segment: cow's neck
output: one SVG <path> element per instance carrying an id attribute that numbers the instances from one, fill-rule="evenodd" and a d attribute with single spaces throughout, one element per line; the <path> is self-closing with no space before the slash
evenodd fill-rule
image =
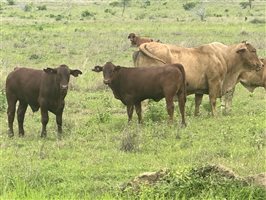
<path id="1" fill-rule="evenodd" d="M 226 57 L 225 55 L 226 65 L 227 63 L 227 71 L 223 84 L 223 91 L 222 89 L 223 94 L 232 89 L 239 80 L 240 74 L 248 70 L 245 69 L 242 62 L 240 57 L 239 56 L 236 52 L 236 45 L 229 46 Z M 229 55 L 231 56 L 228 56 Z"/>
<path id="2" fill-rule="evenodd" d="M 109 85 L 109 86 L 112 90 L 115 97 L 115 98 L 119 99 L 123 101 L 121 93 L 121 87 L 120 80 L 121 72 L 117 72 L 118 74 L 116 76 Z M 122 71 L 122 69 L 119 70 Z"/>

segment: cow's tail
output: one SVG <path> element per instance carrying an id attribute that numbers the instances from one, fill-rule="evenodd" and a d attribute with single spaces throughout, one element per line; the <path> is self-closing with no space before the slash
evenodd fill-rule
<path id="1" fill-rule="evenodd" d="M 141 45 L 140 44 L 139 51 L 140 51 L 145 55 L 160 62 L 164 64 L 168 63 L 167 62 L 159 58 L 155 55 L 150 52 L 147 48 L 145 43 Z"/>
<path id="2" fill-rule="evenodd" d="M 182 88 L 181 87 L 182 92 L 180 93 L 182 93 L 184 97 L 183 97 L 185 102 L 186 102 L 187 90 L 186 75 L 184 68 L 182 64 L 177 64 L 177 65 L 180 70 L 182 74 L 183 81 Z"/>

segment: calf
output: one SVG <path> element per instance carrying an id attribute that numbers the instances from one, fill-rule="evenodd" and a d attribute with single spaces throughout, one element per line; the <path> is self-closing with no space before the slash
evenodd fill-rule
<path id="1" fill-rule="evenodd" d="M 180 112 L 182 116 L 182 125 L 186 126 L 184 112 L 185 112 L 186 92 L 185 72 L 183 66 L 180 64 L 172 64 L 161 67 L 149 67 L 129 68 L 117 66 L 108 61 L 104 66 L 95 66 L 92 70 L 96 72 L 103 72 L 104 81 L 103 82 L 109 86 L 112 90 L 115 97 L 116 98 L 122 101 L 123 104 L 127 106 L 128 121 L 131 121 L 134 107 L 138 116 L 138 120 L 139 124 L 142 120 L 141 107 L 141 101 L 148 99 L 152 99 L 158 101 L 165 97 L 167 106 L 167 111 L 169 116 L 169 120 L 173 122 L 174 105 L 173 101 L 175 96 L 178 95 L 178 100 Z"/>
<path id="2" fill-rule="evenodd" d="M 7 112 L 8 118 L 8 123 L 9 129 L 8 134 L 10 137 L 14 137 L 13 124 L 16 108 L 16 102 L 19 101 L 19 105 L 17 111 L 17 116 L 19 131 L 19 136 L 24 136 L 24 130 L 23 125 L 25 113 L 28 106 L 29 105 L 34 113 L 41 108 L 41 116 L 42 126 L 41 137 L 46 137 L 46 126 L 48 122 L 48 110 L 56 115 L 56 120 L 58 128 L 58 133 L 60 137 L 62 130 L 62 115 L 65 103 L 64 99 L 67 94 L 70 75 L 77 76 L 83 73 L 79 70 L 73 70 L 69 69 L 67 65 L 61 65 L 56 68 L 48 68 L 41 70 L 32 69 L 28 68 L 15 68 L 8 76 L 6 80 L 6 95 L 8 106 Z"/>
<path id="3" fill-rule="evenodd" d="M 153 42 L 153 39 L 142 37 L 137 36 L 135 33 L 130 33 L 128 36 L 128 38 L 131 42 L 131 46 L 135 46 L 139 47 L 141 44 L 149 42 Z"/>

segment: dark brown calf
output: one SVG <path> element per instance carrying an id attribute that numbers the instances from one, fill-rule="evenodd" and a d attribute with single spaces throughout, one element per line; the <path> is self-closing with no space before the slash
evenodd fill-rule
<path id="1" fill-rule="evenodd" d="M 139 47 L 141 44 L 149 42 L 153 42 L 153 39 L 142 37 L 137 36 L 135 33 L 130 33 L 128 36 L 128 38 L 131 42 L 131 46 L 135 46 Z"/>
<path id="2" fill-rule="evenodd" d="M 174 98 L 177 94 L 180 112 L 182 116 L 182 125 L 186 126 L 185 119 L 185 113 L 186 92 L 185 73 L 182 64 L 176 64 L 166 65 L 162 67 L 149 67 L 129 68 L 117 66 L 113 65 L 111 62 L 107 62 L 103 67 L 99 66 L 95 66 L 92 70 L 96 72 L 100 72 L 103 71 L 104 83 L 108 85 L 112 90 L 115 97 L 116 98 L 122 101 L 123 104 L 127 106 L 128 121 L 131 121 L 133 112 L 134 106 L 137 114 L 139 123 L 142 121 L 141 108 L 141 101 L 148 99 L 152 99 L 158 101 L 165 97 L 167 106 L 167 110 L 169 117 L 170 121 L 173 121 L 174 105 Z"/>
<path id="3" fill-rule="evenodd" d="M 17 111 L 17 115 L 19 130 L 19 136 L 24 136 L 24 130 L 23 125 L 25 113 L 28 106 L 29 105 L 34 113 L 41 108 L 42 123 L 42 127 L 41 136 L 44 137 L 46 136 L 46 126 L 49 120 L 48 115 L 48 110 L 56 115 L 56 122 L 57 122 L 59 137 L 62 132 L 62 115 L 65 103 L 64 99 L 67 94 L 70 75 L 77 76 L 83 73 L 79 70 L 73 70 L 69 69 L 67 65 L 61 65 L 57 68 L 48 68 L 41 70 L 32 69 L 28 68 L 17 68 L 9 74 L 6 80 L 6 96 L 8 104 L 7 114 L 8 116 L 8 123 L 9 129 L 8 133 L 10 137 L 14 136 L 13 125 L 14 118 L 16 109 L 16 102 L 19 101 L 19 105 Z"/>

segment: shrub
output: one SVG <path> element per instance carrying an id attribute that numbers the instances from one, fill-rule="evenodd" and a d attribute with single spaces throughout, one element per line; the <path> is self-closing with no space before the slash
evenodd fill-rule
<path id="1" fill-rule="evenodd" d="M 13 0 L 7 0 L 7 4 L 10 5 L 15 5 L 15 1 Z"/>
<path id="2" fill-rule="evenodd" d="M 37 6 L 37 9 L 40 10 L 47 10 L 47 9 L 46 5 L 40 5 L 42 6 Z"/>
<path id="3" fill-rule="evenodd" d="M 186 10 L 190 10 L 194 8 L 195 7 L 197 3 L 195 2 L 189 2 L 184 4 L 183 3 L 183 8 Z"/>

